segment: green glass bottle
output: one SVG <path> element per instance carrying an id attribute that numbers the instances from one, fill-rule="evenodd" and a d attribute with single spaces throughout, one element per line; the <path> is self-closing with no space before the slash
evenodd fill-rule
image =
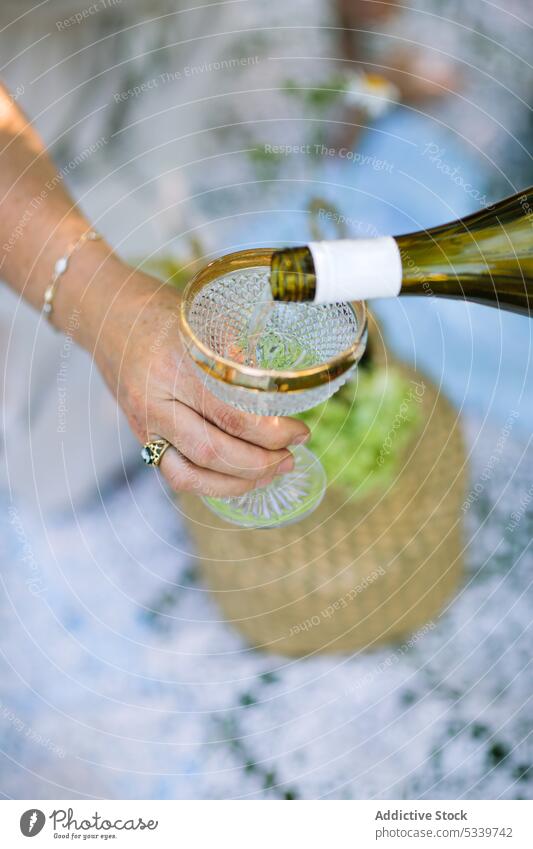
<path id="1" fill-rule="evenodd" d="M 350 301 L 401 295 L 425 295 L 467 300 L 528 315 L 533 313 L 533 188 L 529 188 L 492 206 L 456 221 L 426 230 L 399 236 L 310 243 L 306 246 L 277 251 L 273 254 L 271 266 L 271 288 L 274 300 L 327 302 Z"/>

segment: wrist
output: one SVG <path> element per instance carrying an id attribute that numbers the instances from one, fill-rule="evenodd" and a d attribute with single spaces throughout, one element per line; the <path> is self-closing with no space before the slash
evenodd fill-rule
<path id="1" fill-rule="evenodd" d="M 72 256 L 68 269 L 59 281 L 54 299 L 52 322 L 59 331 L 68 334 L 82 347 L 92 353 L 100 337 L 113 304 L 126 286 L 132 270 L 122 262 L 105 241 L 86 242 L 77 253 Z"/>
<path id="2" fill-rule="evenodd" d="M 104 240 L 87 242 L 74 256 L 57 289 L 52 318 L 57 329 L 70 337 L 93 357 L 106 380 L 115 392 L 117 376 L 124 365 L 124 356 L 135 329 L 142 329 L 146 309 L 164 286 L 160 281 L 131 267 L 121 260 Z"/>

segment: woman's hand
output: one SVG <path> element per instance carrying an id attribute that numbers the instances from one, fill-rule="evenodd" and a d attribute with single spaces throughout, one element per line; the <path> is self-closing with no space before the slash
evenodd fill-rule
<path id="1" fill-rule="evenodd" d="M 174 289 L 144 274 L 127 269 L 127 277 L 117 291 L 114 299 L 101 316 L 94 352 L 97 364 L 124 411 L 135 434 L 142 443 L 161 436 L 172 444 L 161 459 L 160 470 L 174 490 L 214 496 L 236 496 L 267 483 L 276 475 L 289 471 L 293 466 L 292 456 L 286 447 L 304 442 L 309 434 L 306 425 L 295 419 L 257 416 L 237 411 L 220 401 L 205 389 L 183 347 L 178 330 L 179 296 Z"/>
<path id="2" fill-rule="evenodd" d="M 237 412 L 205 391 L 182 347 L 178 332 L 178 295 L 170 287 L 124 265 L 103 240 L 87 243 L 71 260 L 54 297 L 52 321 L 59 330 L 67 332 L 93 356 L 126 415 L 134 432 L 142 443 L 159 436 L 172 443 L 161 460 L 161 471 L 175 490 L 190 490 L 214 496 L 240 495 L 292 467 L 292 458 L 286 446 L 304 441 L 309 431 L 303 423 L 292 419 L 259 417 Z M 1 273 L 9 284 L 38 309 L 42 308 L 44 294 L 56 262 L 91 227 L 66 190 L 46 152 L 43 142 L 6 90 L 0 84 L 0 194 L 3 198 L 0 222 L 0 244 L 4 245 Z M 32 226 L 22 226 L 30 209 Z M 33 208 L 35 197 L 43 198 L 43 202 Z"/>

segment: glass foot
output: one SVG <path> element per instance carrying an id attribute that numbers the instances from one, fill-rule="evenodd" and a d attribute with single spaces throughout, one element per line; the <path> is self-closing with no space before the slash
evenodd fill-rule
<path id="1" fill-rule="evenodd" d="M 322 501 L 326 488 L 326 477 L 323 467 L 313 453 L 303 446 L 298 446 L 292 449 L 295 462 L 293 471 L 277 478 L 268 486 L 254 490 L 244 496 L 221 499 L 206 497 L 201 498 L 211 511 L 226 521 L 244 528 L 264 529 L 284 526 L 299 521 L 314 511 Z"/>

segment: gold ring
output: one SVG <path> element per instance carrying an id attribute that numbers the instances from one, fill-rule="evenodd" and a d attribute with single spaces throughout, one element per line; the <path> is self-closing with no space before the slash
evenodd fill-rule
<path id="1" fill-rule="evenodd" d="M 146 442 L 141 451 L 141 456 L 146 465 L 159 466 L 159 465 L 164 454 L 170 444 L 166 439 L 159 439 Z"/>

